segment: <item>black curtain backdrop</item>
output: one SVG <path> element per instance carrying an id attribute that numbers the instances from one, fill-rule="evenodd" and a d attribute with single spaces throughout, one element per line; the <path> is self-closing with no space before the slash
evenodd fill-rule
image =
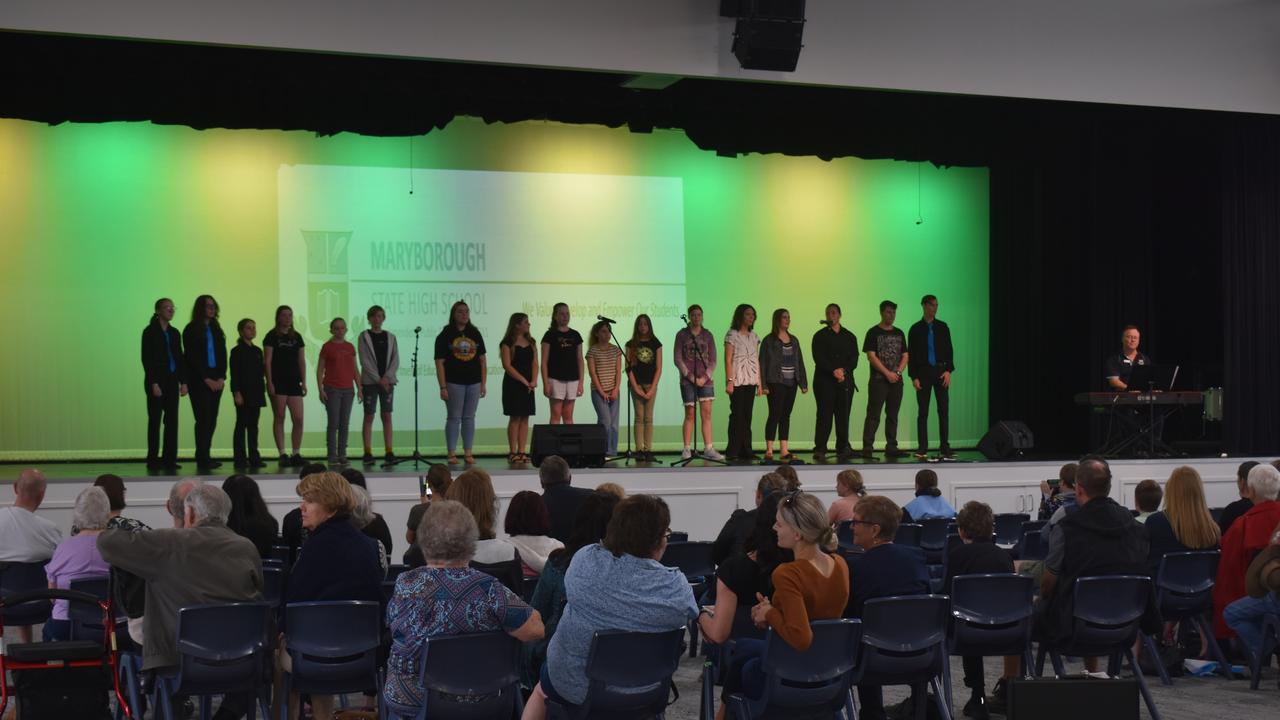
<path id="1" fill-rule="evenodd" d="M 841 89 L 686 78 L 659 92 L 622 88 L 626 76 L 604 73 L 51 36 L 0 32 L 0 116 L 44 122 L 146 121 L 204 128 L 257 128 L 393 136 L 426 134 L 462 114 L 497 123 L 539 119 L 630 128 L 634 132 L 680 129 L 700 148 L 729 156 L 750 152 L 831 157 L 887 158 L 990 168 L 991 252 L 990 418 L 1028 422 L 1042 454 L 1070 456 L 1094 446 L 1088 411 L 1071 403 L 1076 392 L 1100 389 L 1103 357 L 1118 350 L 1119 330 L 1128 323 L 1142 328 L 1144 349 L 1158 361 L 1181 364 L 1181 388 L 1225 387 L 1227 416 L 1221 426 L 1202 423 L 1193 407 L 1167 432 L 1175 439 L 1217 438 L 1233 454 L 1274 454 L 1280 451 L 1280 350 L 1276 337 L 1280 321 L 1280 118 L 1042 101 Z"/>

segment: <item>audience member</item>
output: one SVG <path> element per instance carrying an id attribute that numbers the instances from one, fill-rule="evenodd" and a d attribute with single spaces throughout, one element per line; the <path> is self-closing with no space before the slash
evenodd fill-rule
<path id="1" fill-rule="evenodd" d="M 769 597 L 757 590 L 751 616 L 755 626 L 763 630 L 771 628 L 777 636 L 797 651 L 806 651 L 813 640 L 810 621 L 839 618 L 847 603 L 849 591 L 848 566 L 836 556 L 830 554 L 837 546 L 834 531 L 828 522 L 826 510 L 815 496 L 798 491 L 781 496 L 778 501 L 774 527 L 779 548 L 792 551 L 793 561 L 779 563 L 772 572 L 773 595 Z M 764 640 L 743 638 L 737 641 L 733 664 L 726 676 L 725 696 L 740 689 L 750 699 L 760 699 L 767 679 L 760 662 L 764 649 Z"/>
<path id="2" fill-rule="evenodd" d="M 589 489 L 571 487 L 571 473 L 568 463 L 560 456 L 552 455 L 545 458 L 539 466 L 539 479 L 543 491 L 542 496 L 549 514 L 551 529 L 550 536 L 565 543 L 572 532 L 576 514 L 581 503 L 592 493 Z"/>
<path id="3" fill-rule="evenodd" d="M 511 544 L 515 546 L 522 561 L 525 577 L 535 577 L 541 573 L 550 554 L 554 551 L 564 547 L 564 543 L 548 536 L 550 528 L 549 514 L 540 494 L 530 491 L 520 491 L 512 498 L 508 506 L 504 522 L 504 529 Z"/>
<path id="4" fill-rule="evenodd" d="M 430 502 L 416 504 L 410 510 L 408 517 L 405 539 L 409 546 L 402 559 L 402 563 L 410 568 L 422 567 L 426 563 L 417 539 L 417 529 L 420 525 Z M 439 499 L 445 499 L 442 494 Z"/>
<path id="5" fill-rule="evenodd" d="M 426 502 L 433 497 L 444 498 L 452 482 L 452 477 L 451 472 L 448 466 L 444 464 L 434 464 L 429 469 L 426 475 L 426 483 L 428 490 L 428 495 L 422 498 L 422 502 Z"/>
<path id="6" fill-rule="evenodd" d="M 1189 466 L 1180 466 L 1174 470 L 1166 484 L 1164 501 L 1165 509 L 1150 516 L 1145 523 L 1149 541 L 1149 569 L 1153 578 L 1158 570 L 1161 559 L 1166 553 L 1216 549 L 1219 543 L 1219 528 L 1209 512 L 1200 475 L 1195 469 Z"/>
<path id="7" fill-rule="evenodd" d="M 565 574 L 574 556 L 584 547 L 601 542 L 605 536 L 613 511 L 620 499 L 607 493 L 596 492 L 587 497 L 580 507 L 575 518 L 573 531 L 565 547 L 550 554 L 529 602 L 539 612 L 545 623 L 545 634 L 542 639 L 524 644 L 523 648 L 525 681 L 531 687 L 536 683 L 546 656 L 546 649 L 555 632 L 566 605 Z"/>
<path id="8" fill-rule="evenodd" d="M 490 476 L 482 468 L 472 467 L 460 474 L 451 485 L 447 495 L 448 499 L 460 502 L 474 514 L 480 536 L 474 552 L 473 562 L 489 564 L 506 562 L 518 558 L 516 546 L 504 539 L 496 538 L 496 525 L 498 504 Z"/>
<path id="9" fill-rule="evenodd" d="M 790 464 L 783 463 L 774 467 L 774 472 L 783 478 L 786 492 L 795 492 L 801 488 L 801 483 L 795 470 Z"/>
<path id="10" fill-rule="evenodd" d="M 296 557 L 298 550 L 306 540 L 308 532 L 302 525 L 300 508 L 293 508 L 281 519 L 281 537 L 284 544 L 289 546 L 292 554 Z M 300 480 L 310 475 L 326 472 L 327 468 L 323 463 L 305 463 L 301 468 L 298 476 Z"/>
<path id="11" fill-rule="evenodd" d="M 356 527 L 351 514 L 356 504 L 355 487 L 339 473 L 323 472 L 306 476 L 297 484 L 296 492 L 300 498 L 301 523 L 309 534 L 290 572 L 285 593 L 285 604 L 320 601 L 379 601 L 381 597 L 380 584 L 385 575 L 381 550 L 375 540 L 365 535 Z M 328 720 L 333 714 L 333 696 L 313 693 L 311 697 L 312 712 L 316 720 Z M 276 688 L 281 688 L 279 673 L 292 671 L 292 663 L 283 641 L 278 644 L 276 654 Z M 296 717 L 297 692 L 288 697 L 290 720 Z M 284 698 L 279 690 L 274 695 L 277 704 Z M 278 706 L 271 715 L 278 718 Z"/>
<path id="12" fill-rule="evenodd" d="M 95 479 L 94 486 L 102 488 L 107 495 L 111 511 L 107 529 L 123 529 L 131 531 L 150 530 L 149 526 L 135 519 L 122 517 L 121 513 L 126 506 L 125 497 L 126 491 L 122 477 L 112 474 L 102 474 Z M 80 528 L 73 523 L 70 534 L 75 535 L 80 532 Z"/>
<path id="13" fill-rule="evenodd" d="M 1135 499 L 1135 509 L 1138 513 L 1134 518 L 1140 523 L 1145 523 L 1150 516 L 1158 511 L 1163 498 L 1164 492 L 1157 481 L 1145 479 L 1136 486 L 1134 491 Z"/>
<path id="14" fill-rule="evenodd" d="M 1056 485 L 1052 484 L 1048 481 L 1041 481 L 1042 501 L 1039 508 L 1037 519 L 1041 521 L 1049 521 L 1062 507 L 1075 505 L 1076 501 L 1075 492 L 1075 483 L 1077 468 L 1077 463 L 1067 463 L 1060 468 L 1058 481 Z"/>
<path id="15" fill-rule="evenodd" d="M 595 491 L 613 495 L 620 500 L 626 497 L 625 489 L 619 484 L 611 482 L 607 482 L 599 484 Z"/>
<path id="16" fill-rule="evenodd" d="M 835 526 L 842 522 L 852 520 L 853 511 L 860 499 L 866 495 L 866 489 L 861 475 L 858 470 L 850 468 L 839 472 L 836 479 L 836 490 L 838 497 L 828 508 L 828 518 L 831 524 Z"/>
<path id="17" fill-rule="evenodd" d="M 95 577 L 105 578 L 111 570 L 97 549 L 97 537 L 107 526 L 110 516 L 110 503 L 105 491 L 100 487 L 92 486 L 80 492 L 75 501 L 73 520 L 73 526 L 81 529 L 79 533 L 63 541 L 58 545 L 45 569 L 50 588 L 68 589 L 72 580 Z M 67 640 L 71 638 L 71 625 L 68 615 L 69 601 L 60 599 L 54 602 L 51 619 L 44 624 L 43 637 L 44 641 Z"/>
<path id="18" fill-rule="evenodd" d="M 855 509 L 851 527 L 854 541 L 865 552 L 843 556 L 848 567 L 850 590 L 843 617 L 861 618 L 866 601 L 881 597 L 926 594 L 930 591 L 929 578 L 924 551 L 917 547 L 898 545 L 893 542 L 904 511 L 888 497 L 868 496 L 861 499 Z M 881 720 L 885 717 L 882 688 L 876 685 L 862 684 L 858 688 L 863 720 Z"/>
<path id="19" fill-rule="evenodd" d="M 542 638 L 544 629 L 541 616 L 493 577 L 470 568 L 479 533 L 473 514 L 462 503 L 436 498 L 425 510 L 416 536 L 427 565 L 403 572 L 396 580 L 394 594 L 388 606 L 386 622 L 391 632 L 391 652 L 387 663 L 384 696 L 390 708 L 400 716 L 414 717 L 423 705 L 424 688 L 420 684 L 422 647 L 427 638 L 502 630 L 524 643 Z"/>
<path id="20" fill-rule="evenodd" d="M 230 498 L 219 487 L 184 479 L 171 490 L 169 507 L 172 512 L 180 504 L 183 516 L 175 518 L 175 528 L 141 532 L 105 531 L 97 539 L 98 548 L 106 562 L 134 574 L 146 581 L 146 612 L 144 619 L 143 670 L 156 670 L 177 666 L 178 658 L 175 642 L 178 613 L 181 608 L 196 605 L 260 600 L 262 591 L 261 559 L 252 542 L 227 528 L 226 521 L 231 509 Z"/>
<path id="21" fill-rule="evenodd" d="M 759 479 L 754 499 L 754 507 L 748 511 L 740 508 L 733 511 L 713 543 L 712 559 L 717 566 L 730 557 L 743 553 L 747 541 L 755 532 L 757 510 L 765 498 L 772 494 L 785 492 L 786 480 L 775 471 L 766 473 Z"/>
<path id="22" fill-rule="evenodd" d="M 928 519 L 950 519 L 955 517 L 956 511 L 942 496 L 941 491 L 938 487 L 938 477 L 935 471 L 926 468 L 917 472 L 915 478 L 915 498 L 904 507 L 904 519 L 911 521 L 918 521 Z"/>
<path id="23" fill-rule="evenodd" d="M 40 562 L 50 559 L 62 538 L 61 532 L 53 522 L 36 514 L 45 497 L 47 481 L 41 470 L 27 469 L 21 472 L 14 483 L 15 501 L 12 506 L 0 508 L 0 563 L 19 563 Z"/>
<path id="24" fill-rule="evenodd" d="M 277 520 L 272 516 L 261 494 L 258 484 L 249 476 L 238 474 L 229 477 L 221 484 L 231 501 L 231 508 L 227 521 L 227 527 L 237 534 L 250 540 L 257 549 L 261 557 L 269 557 L 276 542 L 279 525 Z"/>
<path id="25" fill-rule="evenodd" d="M 1247 496 L 1254 505 L 1236 520 L 1222 539 L 1221 554 L 1213 596 L 1215 612 L 1215 635 L 1219 638 L 1228 638 L 1233 635 L 1223 618 L 1223 611 L 1227 606 L 1245 595 L 1245 572 L 1255 556 L 1268 545 L 1272 531 L 1280 521 L 1280 503 L 1276 500 L 1280 491 L 1280 471 L 1268 464 L 1261 464 L 1249 470 Z"/>
<path id="26" fill-rule="evenodd" d="M 1246 595 L 1227 606 L 1223 613 L 1225 622 L 1239 637 L 1242 642 L 1255 658 L 1261 651 L 1263 629 L 1266 616 L 1280 616 L 1280 525 L 1277 525 L 1266 548 L 1255 557 L 1246 572 L 1245 581 Z"/>
<path id="27" fill-rule="evenodd" d="M 770 598 L 773 594 L 772 572 L 780 563 L 793 561 L 793 552 L 779 547 L 775 529 L 778 502 L 786 495 L 776 492 L 763 500 L 755 516 L 756 522 L 754 531 L 743 553 L 732 556 L 716 568 L 716 584 L 714 594 L 714 611 L 701 613 L 698 620 L 703 635 L 709 643 L 724 644 L 730 637 L 764 637 L 752 620 L 750 612 L 757 602 L 757 594 Z"/>
<path id="28" fill-rule="evenodd" d="M 1112 478 L 1109 466 L 1102 458 L 1087 457 L 1079 462 L 1075 478 L 1076 510 L 1063 516 L 1050 533 L 1039 598 L 1036 609 L 1036 636 L 1042 641 L 1058 644 L 1068 641 L 1073 626 L 1074 586 L 1077 579 L 1088 576 L 1125 575 L 1148 575 L 1149 544 L 1146 529 L 1134 520 L 1132 513 L 1109 497 Z M 1142 630 L 1149 633 L 1159 631 L 1158 614 L 1150 602 Z M 1097 657 L 1084 658 L 1086 669 L 1097 671 Z"/>
<path id="29" fill-rule="evenodd" d="M 969 501 L 957 513 L 957 531 L 963 543 L 951 551 L 947 560 L 944 587 L 944 594 L 951 595 L 954 578 L 960 575 L 1013 573 L 1015 569 L 1011 555 L 992 541 L 994 530 L 994 513 L 989 505 L 976 501 Z M 1019 674 L 1019 655 L 1003 657 L 1003 672 L 992 692 L 993 700 L 989 705 L 985 693 L 985 675 L 982 656 L 966 656 L 962 658 L 965 686 L 970 688 L 971 695 L 963 709 L 963 715 L 981 720 L 985 720 L 992 711 L 1004 715 L 1007 705 L 1003 702 L 1008 682 Z"/>
<path id="30" fill-rule="evenodd" d="M 1256 461 L 1246 461 L 1237 468 L 1237 486 L 1239 498 L 1224 507 L 1219 518 L 1220 536 L 1224 537 L 1230 527 L 1235 521 L 1252 507 L 1253 503 L 1248 494 L 1248 475 L 1252 468 L 1260 464 Z"/>
<path id="31" fill-rule="evenodd" d="M 540 681 L 528 699 L 523 716 L 526 720 L 541 720 L 547 716 L 547 697 L 570 706 L 580 704 L 587 694 L 586 662 L 593 635 L 598 630 L 657 632 L 683 627 L 699 613 L 687 578 L 677 569 L 665 567 L 659 561 L 665 551 L 670 521 L 669 508 L 663 499 L 649 495 L 633 495 L 617 503 L 602 544 L 586 546 L 576 553 L 565 577 L 567 604 L 557 630 L 550 642 L 547 660 L 541 671 Z"/>
<path id="32" fill-rule="evenodd" d="M 382 515 L 373 511 L 372 498 L 363 472 L 351 467 L 342 470 L 340 474 L 353 486 L 364 489 L 368 504 L 362 506 L 359 494 L 357 494 L 357 506 L 353 511 L 353 517 L 364 534 L 377 540 L 383 548 L 385 559 L 389 562 L 392 550 L 392 538 L 390 529 Z"/>

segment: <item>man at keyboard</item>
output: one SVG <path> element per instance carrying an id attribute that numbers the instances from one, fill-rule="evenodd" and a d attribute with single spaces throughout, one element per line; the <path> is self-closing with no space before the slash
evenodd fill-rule
<path id="1" fill-rule="evenodd" d="M 1129 388 L 1129 381 L 1135 367 L 1147 367 L 1152 365 L 1151 359 L 1139 350 L 1140 332 L 1136 326 L 1128 325 L 1122 332 L 1122 348 L 1118 354 L 1109 355 L 1104 362 L 1104 376 L 1108 389 L 1120 391 L 1138 391 L 1143 388 Z"/>

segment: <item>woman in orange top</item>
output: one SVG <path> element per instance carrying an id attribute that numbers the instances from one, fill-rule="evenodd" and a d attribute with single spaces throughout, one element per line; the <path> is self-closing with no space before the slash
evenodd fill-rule
<path id="1" fill-rule="evenodd" d="M 763 629 L 772 628 L 777 636 L 798 651 L 808 650 L 813 638 L 810 621 L 840 618 L 847 603 L 850 588 L 847 564 L 830 554 L 836 547 L 836 539 L 823 504 L 813 495 L 797 491 L 784 497 L 779 503 L 775 527 L 779 547 L 793 551 L 795 560 L 778 565 L 772 576 L 774 591 L 771 599 L 757 594 L 758 604 L 752 608 L 752 617 L 757 627 Z M 741 661 L 740 686 L 748 698 L 757 699 L 764 693 L 765 677 L 761 664 L 764 641 L 739 640 L 735 652 Z"/>

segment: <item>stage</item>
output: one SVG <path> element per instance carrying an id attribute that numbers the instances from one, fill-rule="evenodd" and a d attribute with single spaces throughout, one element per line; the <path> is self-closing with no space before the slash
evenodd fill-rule
<path id="1" fill-rule="evenodd" d="M 827 503 L 835 499 L 834 480 L 838 471 L 852 466 L 861 471 L 869 493 L 886 495 L 903 505 L 913 497 L 915 472 L 927 466 L 938 472 L 942 493 L 955 507 L 973 499 L 989 503 L 996 512 L 1026 512 L 1033 515 L 1039 503 L 1039 481 L 1056 476 L 1064 459 L 1045 459 L 1003 462 L 986 461 L 977 452 L 962 452 L 956 462 L 923 462 L 912 459 L 795 465 L 803 487 Z M 573 485 L 592 488 L 604 482 L 615 482 L 631 493 L 651 493 L 665 497 L 672 511 L 671 529 L 689 532 L 690 540 L 712 540 L 735 508 L 753 506 L 756 481 L 769 466 L 722 466 L 695 460 L 685 469 L 668 465 L 679 455 L 661 455 L 661 462 L 627 465 L 621 461 L 599 468 L 573 470 Z M 195 475 L 193 462 L 185 465 L 191 474 L 149 475 L 142 463 L 99 462 L 95 463 L 48 463 L 39 465 L 49 478 L 49 488 L 40 512 L 65 530 L 70 527 L 75 495 L 101 473 L 114 473 L 126 479 L 128 507 L 124 514 L 158 528 L 171 526 L 164 505 L 174 480 Z M 1237 498 L 1235 472 L 1240 462 L 1250 459 L 1268 461 L 1272 458 L 1218 457 L 1112 461 L 1114 478 L 1112 496 L 1132 507 L 1134 485 L 1147 478 L 1163 482 L 1175 467 L 1185 464 L 1195 467 L 1202 476 L 1210 506 L 1223 506 Z M 417 476 L 427 471 L 408 462 L 392 468 L 358 466 L 366 475 L 376 511 L 384 516 L 392 530 L 396 558 L 405 551 L 404 530 L 410 508 L 419 501 Z M 506 502 L 520 490 L 540 490 L 536 467 L 512 468 L 501 458 L 479 458 L 479 464 L 491 474 L 504 515 Z M 273 464 L 254 475 L 272 512 L 279 518 L 296 505 L 297 469 L 283 470 Z M 4 485 L 10 485 L 24 464 L 0 465 Z M 216 475 L 205 475 L 206 480 L 218 482 L 235 471 L 226 462 Z M 0 492 L 11 499 L 11 488 Z"/>

